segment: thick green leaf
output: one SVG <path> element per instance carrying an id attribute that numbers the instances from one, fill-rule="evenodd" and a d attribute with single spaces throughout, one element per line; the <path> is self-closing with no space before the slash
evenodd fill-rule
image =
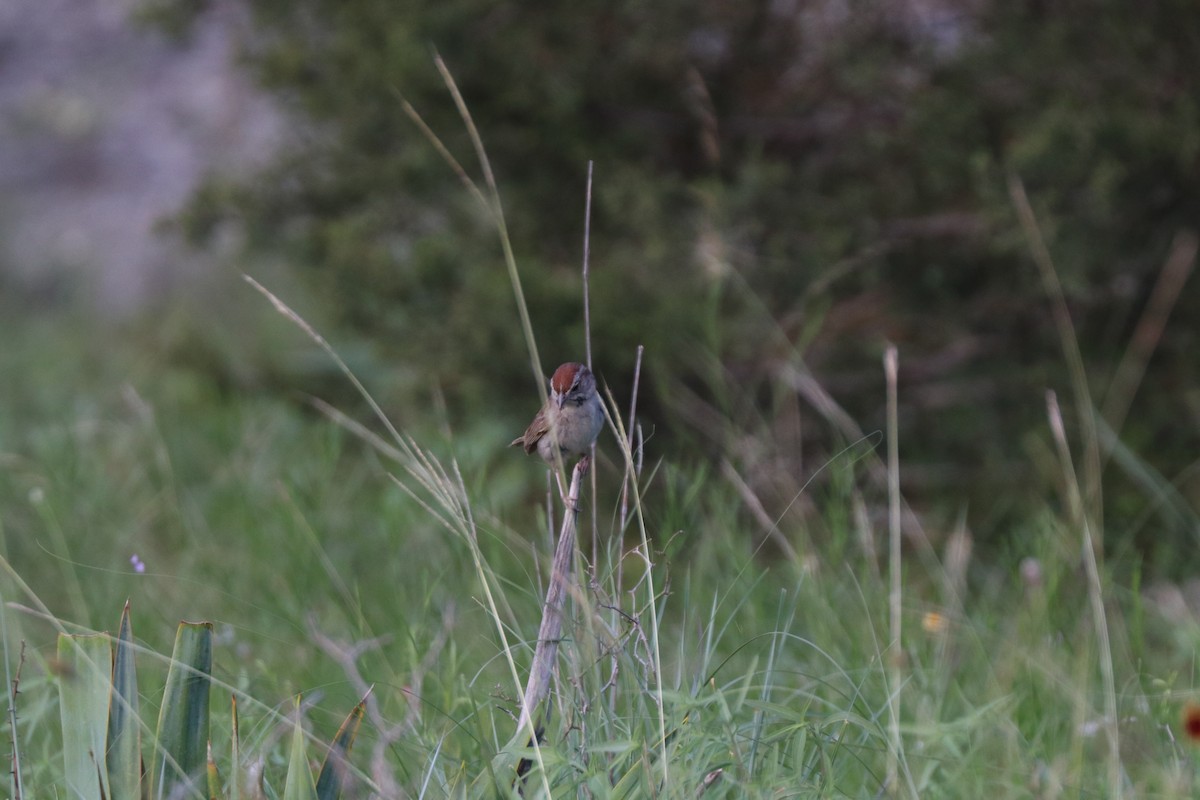
<path id="1" fill-rule="evenodd" d="M 315 800 L 316 792 L 311 773 L 307 764 L 305 735 L 299 709 L 299 697 L 296 699 L 296 710 L 291 752 L 283 796 L 283 800 Z"/>
<path id="2" fill-rule="evenodd" d="M 103 757 L 107 736 L 112 663 L 112 650 L 110 640 L 107 634 L 77 635 L 60 634 L 58 641 L 58 656 L 61 672 L 59 683 L 65 771 L 66 792 L 70 797 L 90 800 L 110 797 Z"/>
<path id="3" fill-rule="evenodd" d="M 348 755 L 364 717 L 366 696 L 356 706 L 342 724 L 331 746 L 321 770 L 316 786 L 316 794 L 319 800 L 334 800 L 339 797 L 345 785 L 345 778 L 348 767 Z"/>
<path id="4" fill-rule="evenodd" d="M 126 602 L 115 647 L 112 669 L 111 698 L 109 707 L 106 762 L 110 785 L 110 798 L 141 798 L 141 734 L 134 651 L 128 602 Z"/>
<path id="5" fill-rule="evenodd" d="M 164 692 L 152 762 L 152 797 L 159 798 L 185 796 L 203 797 L 209 734 L 209 704 L 212 651 L 212 623 L 183 623 L 179 627 Z M 177 794 L 179 785 L 186 787 L 186 795 Z"/>

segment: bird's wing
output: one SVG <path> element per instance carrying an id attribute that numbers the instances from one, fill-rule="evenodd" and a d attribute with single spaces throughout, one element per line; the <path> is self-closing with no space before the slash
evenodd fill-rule
<path id="1" fill-rule="evenodd" d="M 544 437 L 549 431 L 549 421 L 543 408 L 536 415 L 523 435 L 513 440 L 510 446 L 521 444 L 527 454 L 532 454 L 537 448 L 538 441 Z"/>

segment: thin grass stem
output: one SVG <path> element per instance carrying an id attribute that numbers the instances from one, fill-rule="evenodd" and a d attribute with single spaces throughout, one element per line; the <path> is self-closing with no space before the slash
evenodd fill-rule
<path id="1" fill-rule="evenodd" d="M 1088 583 L 1088 594 L 1100 650 L 1100 668 L 1104 691 L 1105 713 L 1105 728 L 1108 744 L 1108 779 L 1113 798 L 1122 798 L 1123 790 L 1114 669 L 1104 594 L 1088 517 L 1084 510 L 1083 502 L 1069 448 L 1062 416 L 1055 393 L 1049 389 L 1046 393 L 1047 412 L 1052 433 L 1066 480 L 1066 487 L 1073 520 L 1080 528 L 1082 539 L 1082 552 Z"/>
<path id="2" fill-rule="evenodd" d="M 887 791 L 895 797 L 899 790 L 899 760 L 901 747 L 900 726 L 901 701 L 900 690 L 902 680 L 901 665 L 903 650 L 901 635 L 902 617 L 901 513 L 899 481 L 898 442 L 898 354 L 895 345 L 889 345 L 883 357 L 887 389 L 888 448 L 889 550 L 889 621 L 891 644 L 888 657 L 889 683 L 889 742 L 886 781 Z"/>
<path id="3" fill-rule="evenodd" d="M 1104 400 L 1101 416 L 1113 433 L 1119 436 L 1133 399 L 1144 376 L 1147 365 L 1160 340 L 1168 320 L 1183 287 L 1193 270 L 1200 241 L 1194 233 L 1188 231 L 1177 234 L 1147 303 L 1114 374 Z M 1106 447 L 1105 464 L 1111 456 L 1112 449 Z"/>
<path id="4" fill-rule="evenodd" d="M 629 415 L 628 434 L 630 438 L 629 445 L 631 451 L 638 453 L 638 462 L 640 462 L 640 450 L 634 450 L 633 438 L 636 430 L 636 412 L 640 380 L 641 366 L 645 347 L 639 343 L 636 353 Z M 621 504 L 618 531 L 624 532 L 626 526 L 628 511 L 628 485 L 630 480 L 635 480 L 640 469 L 634 470 L 635 464 L 631 463 L 623 473 L 623 477 L 621 493 Z"/>
<path id="5" fill-rule="evenodd" d="M 1008 180 L 1009 193 L 1039 272 L 1045 292 L 1050 302 L 1054 321 L 1067 365 L 1084 447 L 1083 470 L 1083 492 L 1084 506 L 1093 516 L 1098 534 L 1103 530 L 1103 509 L 1100 479 L 1101 461 L 1094 409 L 1082 355 L 1064 292 L 1051 256 L 1020 177 L 1010 173 Z M 1092 544 L 1101 545 L 1099 539 Z"/>

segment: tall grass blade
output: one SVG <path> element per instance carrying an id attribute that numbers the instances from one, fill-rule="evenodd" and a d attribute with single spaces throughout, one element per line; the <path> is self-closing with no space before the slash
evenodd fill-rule
<path id="1" fill-rule="evenodd" d="M 204 784 L 209 736 L 209 700 L 211 685 L 212 647 L 212 624 L 208 622 L 194 623 L 182 622 L 179 626 L 165 687 L 151 769 L 152 796 L 156 798 L 179 797 L 182 790 L 201 797 L 200 788 Z"/>
<path id="2" fill-rule="evenodd" d="M 64 777 L 68 796 L 82 800 L 97 800 L 111 796 L 103 757 L 106 747 L 111 680 L 112 650 L 109 637 L 105 634 L 70 635 L 59 634 L 57 651 L 61 674 L 59 682 L 61 723 L 63 733 Z"/>
<path id="3" fill-rule="evenodd" d="M 112 798 L 141 798 L 142 791 L 141 726 L 134 656 L 135 648 L 132 635 L 129 604 L 127 600 L 122 614 L 113 659 L 110 705 L 108 719 L 108 738 L 106 762 Z"/>
<path id="4" fill-rule="evenodd" d="M 283 796 L 283 800 L 314 800 L 317 796 L 311 773 L 308 767 L 306 752 L 306 739 L 300 714 L 300 700 L 297 696 L 296 703 L 294 727 L 288 769 Z"/>
<path id="5" fill-rule="evenodd" d="M 1008 180 L 1009 193 L 1039 272 L 1048 299 L 1068 370 L 1084 450 L 1082 468 L 1083 509 L 1091 516 L 1097 532 L 1102 538 L 1102 512 L 1101 461 L 1094 409 L 1081 349 L 1071 317 L 1066 297 L 1049 251 L 1021 179 L 1013 173 Z"/>
<path id="6" fill-rule="evenodd" d="M 365 714 L 367 698 L 365 696 L 349 714 L 340 727 L 332 743 L 321 770 L 316 785 L 316 796 L 321 800 L 332 800 L 339 797 L 344 787 L 348 764 L 348 755 L 360 728 Z"/>
<path id="7" fill-rule="evenodd" d="M 1082 536 L 1083 559 L 1088 583 L 1088 592 L 1099 649 L 1099 663 L 1104 689 L 1105 716 L 1104 725 L 1109 746 L 1107 765 L 1111 796 L 1119 800 L 1122 796 L 1123 788 L 1119 728 L 1117 713 L 1116 684 L 1104 589 L 1096 557 L 1096 547 L 1089 517 L 1086 513 L 1066 436 L 1065 428 L 1055 392 L 1046 391 L 1047 412 L 1052 433 L 1064 473 L 1072 514 L 1072 522 L 1079 526 Z"/>

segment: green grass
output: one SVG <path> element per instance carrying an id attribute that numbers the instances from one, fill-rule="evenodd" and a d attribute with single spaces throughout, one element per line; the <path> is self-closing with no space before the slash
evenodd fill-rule
<path id="1" fill-rule="evenodd" d="M 314 735 L 327 741 L 370 683 L 377 703 L 356 744 L 357 795 L 491 796 L 512 777 L 488 774 L 493 757 L 514 734 L 517 696 L 508 657 L 523 681 L 537 630 L 549 556 L 540 469 L 502 447 L 513 420 L 488 420 L 447 435 L 434 414 L 410 414 L 413 440 L 430 461 L 422 474 L 390 460 L 317 412 L 298 394 L 220 389 L 205 374 L 148 357 L 138 342 L 70 319 L 30 317 L 1 357 L 5 375 L 22 375 L 0 394 L 0 521 L 9 573 L 0 579 L 9 671 L 26 643 L 16 730 L 27 796 L 47 796 L 61 775 L 53 624 L 30 609 L 39 601 L 68 629 L 115 629 L 124 599 L 132 599 L 135 636 L 155 653 L 169 653 L 177 620 L 209 619 L 216 624 L 214 749 L 228 754 L 228 694 L 238 693 L 243 753 L 265 757 L 268 780 L 281 791 L 289 737 L 280 716 L 301 693 Z M 572 601 L 539 769 L 527 778 L 527 795 L 548 785 L 555 796 L 632 797 L 704 797 L 876 797 L 887 774 L 889 692 L 900 692 L 900 796 L 945 797 L 1114 796 L 1103 712 L 1111 700 L 1119 713 L 1121 791 L 1126 796 L 1189 797 L 1197 790 L 1196 754 L 1178 724 L 1196 685 L 1193 663 L 1200 630 L 1193 616 L 1165 617 L 1141 588 L 1158 582 L 1130 562 L 1102 565 L 1103 607 L 1112 642 L 1115 698 L 1106 697 L 1079 531 L 1053 508 L 1030 508 L 1002 545 L 955 565 L 939 535 L 932 546 L 905 542 L 901 686 L 889 686 L 887 565 L 865 554 L 855 521 L 853 488 L 869 485 L 854 461 L 833 462 L 838 478 L 809 489 L 813 513 L 786 517 L 780 529 L 802 555 L 792 563 L 757 547 L 760 531 L 736 490 L 718 473 L 653 452 L 643 488 L 654 592 L 650 597 L 636 531 L 615 532 L 616 449 L 609 440 L 599 470 L 599 561 Z M 143 716 L 153 720 L 165 666 L 142 656 Z M 323 637 L 344 653 L 367 641 L 352 670 L 317 642 Z M 450 495 L 469 503 L 474 528 L 444 504 Z M 591 554 L 590 509 L 584 509 L 583 553 Z M 1021 577 L 1025 558 L 1035 559 L 1041 578 Z M 147 568 L 139 575 L 129 561 L 135 553 Z M 413 475 L 434 476 L 428 490 Z M 471 530 L 482 562 L 472 558 Z"/>

